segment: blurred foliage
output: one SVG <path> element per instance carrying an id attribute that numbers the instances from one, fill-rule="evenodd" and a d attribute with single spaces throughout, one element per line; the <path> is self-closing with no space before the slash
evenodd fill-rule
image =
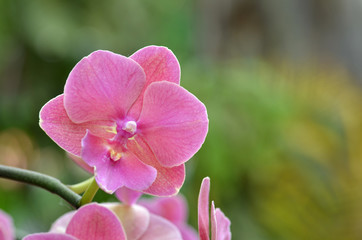
<path id="1" fill-rule="evenodd" d="M 208 107 L 210 122 L 210 131 L 204 145 L 191 164 L 196 166 L 188 182 L 198 182 L 206 174 L 212 178 L 212 199 L 216 200 L 216 205 L 222 208 L 232 220 L 232 232 L 238 239 L 267 239 L 359 239 L 362 233 L 360 225 L 361 213 L 361 194 L 362 126 L 362 95 L 359 87 L 348 81 L 348 76 L 335 66 L 333 72 L 311 66 L 298 70 L 291 70 L 291 67 L 274 67 L 261 63 L 249 63 L 243 64 L 236 62 L 212 70 L 195 67 L 183 75 L 184 79 L 195 79 L 191 82 L 187 81 L 184 86 L 196 94 Z M 193 184 L 191 187 L 196 194 L 198 186 Z"/>
<path id="2" fill-rule="evenodd" d="M 179 59 L 182 69 L 181 85 L 197 96 L 207 106 L 210 122 L 209 134 L 203 147 L 187 165 L 187 176 L 185 184 L 181 191 L 185 194 L 190 206 L 190 220 L 195 226 L 197 215 L 196 210 L 198 193 L 202 178 L 207 175 L 211 177 L 211 197 L 232 221 L 233 239 L 359 239 L 362 234 L 361 222 L 362 216 L 362 163 L 362 97 L 361 90 L 339 66 L 328 62 L 321 65 L 294 66 L 276 61 L 257 59 L 251 60 L 243 59 L 206 61 L 198 55 L 196 36 L 202 29 L 197 29 L 197 4 L 190 0 L 170 1 L 111 0 L 106 2 L 92 1 L 0 0 L 0 92 L 0 164 L 14 165 L 36 170 L 56 177 L 68 185 L 85 179 L 89 176 L 77 167 L 38 127 L 38 114 L 41 107 L 50 99 L 62 93 L 65 81 L 73 66 L 84 56 L 97 49 L 106 49 L 128 56 L 138 49 L 151 44 L 164 45 L 172 49 Z M 52 221 L 69 209 L 68 204 L 41 189 L 0 181 L 0 207 L 13 216 L 20 237 L 26 232 L 47 231 Z M 96 201 L 113 200 L 115 198 L 98 192 Z"/>

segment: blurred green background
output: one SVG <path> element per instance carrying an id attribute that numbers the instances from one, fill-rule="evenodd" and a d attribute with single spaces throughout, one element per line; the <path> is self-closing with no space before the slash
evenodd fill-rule
<path id="1" fill-rule="evenodd" d="M 38 114 L 41 107 L 50 99 L 63 92 L 64 83 L 73 66 L 83 57 L 98 49 L 105 49 L 128 56 L 146 45 L 163 45 L 171 49 L 179 59 L 182 70 L 181 84 L 207 105 L 210 122 L 209 134 L 202 148 L 187 164 L 187 179 L 181 191 L 186 197 L 190 206 L 189 220 L 195 226 L 197 218 L 197 197 L 202 177 L 211 176 L 211 197 L 231 220 L 233 239 L 263 240 L 272 239 L 362 239 L 362 67 L 362 29 L 360 25 L 362 18 L 362 1 L 322 0 L 185 0 L 179 1 L 157 0 L 62 1 L 58 0 L 0 0 L 0 164 L 12 165 L 39 171 L 61 179 L 64 183 L 71 184 L 85 179 L 89 176 L 77 167 L 65 154 L 38 126 Z M 48 230 L 51 223 L 70 207 L 60 199 L 41 189 L 0 180 L 0 207 L 13 216 L 18 235 Z M 99 192 L 97 201 L 115 199 Z"/>

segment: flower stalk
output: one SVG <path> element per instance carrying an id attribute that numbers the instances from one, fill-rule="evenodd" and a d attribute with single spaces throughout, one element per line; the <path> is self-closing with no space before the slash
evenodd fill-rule
<path id="1" fill-rule="evenodd" d="M 8 166 L 0 165 L 0 177 L 17 181 L 33 185 L 44 189 L 50 192 L 59 196 L 65 200 L 76 209 L 80 207 L 81 197 L 70 189 L 56 178 L 40 173 L 33 171 Z"/>

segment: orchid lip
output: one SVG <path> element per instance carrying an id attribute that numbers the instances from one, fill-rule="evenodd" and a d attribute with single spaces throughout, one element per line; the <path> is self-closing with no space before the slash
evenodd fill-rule
<path id="1" fill-rule="evenodd" d="M 118 125 L 119 128 L 116 130 L 118 130 L 115 137 L 109 142 L 110 144 L 109 155 L 110 159 L 114 161 L 115 162 L 121 159 L 123 156 L 124 150 L 125 152 L 127 148 L 126 143 L 127 145 L 127 139 L 128 139 L 132 138 L 137 130 L 137 124 L 135 121 L 131 120 L 127 121 L 122 124 Z"/>

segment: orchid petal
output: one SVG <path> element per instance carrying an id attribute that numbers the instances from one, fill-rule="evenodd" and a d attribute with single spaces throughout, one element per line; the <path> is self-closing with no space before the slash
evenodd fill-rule
<path id="1" fill-rule="evenodd" d="M 211 226 L 211 240 L 216 240 L 217 238 L 217 233 L 218 233 L 217 229 L 218 225 L 216 217 L 214 201 L 212 201 L 211 206 L 212 204 L 211 209 L 211 220 L 210 218 Z"/>
<path id="2" fill-rule="evenodd" d="M 186 200 L 181 194 L 172 197 L 160 198 L 160 197 L 149 199 L 142 199 L 137 203 L 147 208 L 150 212 L 154 214 L 162 217 L 172 222 L 179 230 L 182 236 L 182 240 L 196 240 L 198 239 L 196 231 L 190 227 L 186 224 L 187 218 L 187 212 L 188 212 Z"/>
<path id="3" fill-rule="evenodd" d="M 23 240 L 79 240 L 79 239 L 73 236 L 67 234 L 55 233 L 37 233 L 35 234 L 31 234 L 26 236 Z"/>
<path id="4" fill-rule="evenodd" d="M 107 140 L 98 137 L 88 132 L 82 141 L 83 150 L 82 148 L 82 159 L 89 165 L 95 167 L 95 178 L 99 186 L 105 191 L 109 193 L 112 193 L 121 187 L 125 186 L 134 190 L 142 190 L 148 188 L 155 180 L 157 172 L 153 167 L 145 164 L 137 159 L 138 158 L 129 151 L 123 153 L 122 157 L 116 161 L 112 160 L 109 153 L 109 144 Z"/>
<path id="5" fill-rule="evenodd" d="M 137 205 L 132 205 L 132 206 L 120 204 L 115 204 L 109 203 L 111 204 L 104 204 L 107 208 L 113 211 L 120 220 L 121 222 L 127 237 L 127 239 L 139 239 L 142 234 L 144 234 L 149 226 L 150 220 L 150 215 L 149 211 L 145 208 L 141 206 Z"/>
<path id="6" fill-rule="evenodd" d="M 78 210 L 69 223 L 67 228 L 66 233 L 76 237 L 82 240 L 107 240 L 111 239 L 116 240 L 125 240 L 126 238 L 124 231 L 120 222 L 116 215 L 110 210 L 100 205 L 96 204 L 90 204 L 82 207 Z"/>
<path id="7" fill-rule="evenodd" d="M 159 216 L 152 214 L 151 213 L 150 222 L 147 231 L 145 232 L 139 240 L 147 240 L 151 239 L 164 240 L 170 240 L 168 239 L 177 240 L 182 240 L 182 237 L 177 227 L 167 220 Z"/>
<path id="8" fill-rule="evenodd" d="M 231 222 L 230 221 L 219 208 L 215 209 L 215 206 L 213 201 L 212 200 L 211 217 L 211 226 L 212 240 L 229 240 L 231 239 L 231 235 L 230 226 Z"/>
<path id="9" fill-rule="evenodd" d="M 79 239 L 73 236 L 67 234 L 55 233 L 37 233 L 35 234 L 31 234 L 26 236 L 23 240 L 79 240 Z"/>
<path id="10" fill-rule="evenodd" d="M 3 240 L 12 240 L 15 238 L 13 222 L 11 217 L 6 213 L 0 209 L 0 239 Z"/>
<path id="11" fill-rule="evenodd" d="M 142 192 L 153 195 L 160 196 L 171 196 L 177 194 L 179 190 L 183 184 L 185 177 L 185 168 L 184 164 L 174 167 L 168 168 L 161 165 L 157 160 L 153 152 L 141 137 L 135 135 L 134 140 L 128 142 L 128 147 L 130 151 L 136 155 L 138 159 L 142 159 L 143 162 L 148 165 L 154 167 L 157 171 L 157 176 L 155 180 L 150 187 L 142 191 Z"/>
<path id="12" fill-rule="evenodd" d="M 119 200 L 127 205 L 131 205 L 135 203 L 139 198 L 142 194 L 142 192 L 136 191 L 135 191 L 126 187 L 120 187 L 115 193 L 116 196 Z"/>
<path id="13" fill-rule="evenodd" d="M 142 111 L 138 122 L 139 130 L 139 134 L 143 136 L 145 140 L 151 148 L 160 164 L 166 167 L 173 167 L 181 164 L 188 160 L 199 150 L 205 139 L 208 129 L 208 119 L 205 106 L 193 95 L 183 88 L 173 83 L 163 81 L 153 83 L 148 87 L 145 93 Z"/>
<path id="14" fill-rule="evenodd" d="M 83 58 L 73 69 L 70 74 L 65 85 L 64 94 L 64 106 L 71 120 L 76 123 L 81 123 L 89 121 L 116 119 L 124 116 L 135 101 L 139 96 L 144 86 L 146 79 L 145 73 L 139 65 L 133 60 L 123 56 L 107 51 L 98 50 L 92 53 L 87 57 Z"/>
<path id="15" fill-rule="evenodd" d="M 41 110 L 39 115 L 40 119 L 40 126 L 47 134 L 51 139 L 57 143 L 60 147 L 69 152 L 75 155 L 80 156 L 81 152 L 81 140 L 86 133 L 87 129 L 98 136 L 106 138 L 111 138 L 115 134 L 106 130 L 112 127 L 113 122 L 107 121 L 97 121 L 80 124 L 76 124 L 72 122 L 67 113 L 64 107 L 63 101 L 64 95 L 62 94 L 52 99 L 43 106 Z"/>
<path id="16" fill-rule="evenodd" d="M 138 119 L 142 107 L 143 97 L 144 92 L 147 88 L 152 82 L 161 81 L 167 81 L 179 84 L 180 80 L 180 66 L 177 59 L 170 49 L 165 47 L 153 46 L 148 46 L 141 49 L 134 53 L 130 58 L 136 61 L 143 69 L 146 75 L 146 83 L 139 97 L 132 107 L 129 113 L 134 119 Z"/>
<path id="17" fill-rule="evenodd" d="M 198 235 L 194 228 L 191 227 L 186 224 L 185 224 L 181 226 L 178 226 L 179 229 L 181 233 L 182 237 L 183 240 L 199 240 Z"/>
<path id="18" fill-rule="evenodd" d="M 162 165 L 157 165 L 157 163 L 156 162 L 154 166 L 157 170 L 157 176 L 155 180 L 151 186 L 143 191 L 145 193 L 157 196 L 163 197 L 167 197 L 172 196 L 178 193 L 184 181 L 185 177 L 185 166 L 183 165 L 178 166 L 170 168 L 166 168 L 161 166 Z"/>
<path id="19" fill-rule="evenodd" d="M 142 199 L 137 203 L 147 208 L 150 212 L 160 216 L 172 222 L 177 226 L 186 222 L 187 218 L 187 210 L 188 212 L 186 201 L 182 195 L 175 195 L 177 196 L 162 198 Z"/>
<path id="20" fill-rule="evenodd" d="M 76 212 L 77 211 L 72 211 L 67 213 L 66 213 L 57 219 L 52 225 L 49 231 L 49 232 L 58 233 L 65 233 L 66 231 L 66 229 L 69 223 Z"/>
<path id="21" fill-rule="evenodd" d="M 89 173 L 93 174 L 94 172 L 94 171 L 93 167 L 90 167 L 82 158 L 70 153 L 67 154 L 70 159 L 71 159 L 79 166 Z"/>
<path id="22" fill-rule="evenodd" d="M 210 178 L 206 177 L 205 177 L 202 182 L 199 195 L 198 202 L 198 224 L 199 230 L 200 240 L 209 240 L 209 200 L 210 182 Z"/>

